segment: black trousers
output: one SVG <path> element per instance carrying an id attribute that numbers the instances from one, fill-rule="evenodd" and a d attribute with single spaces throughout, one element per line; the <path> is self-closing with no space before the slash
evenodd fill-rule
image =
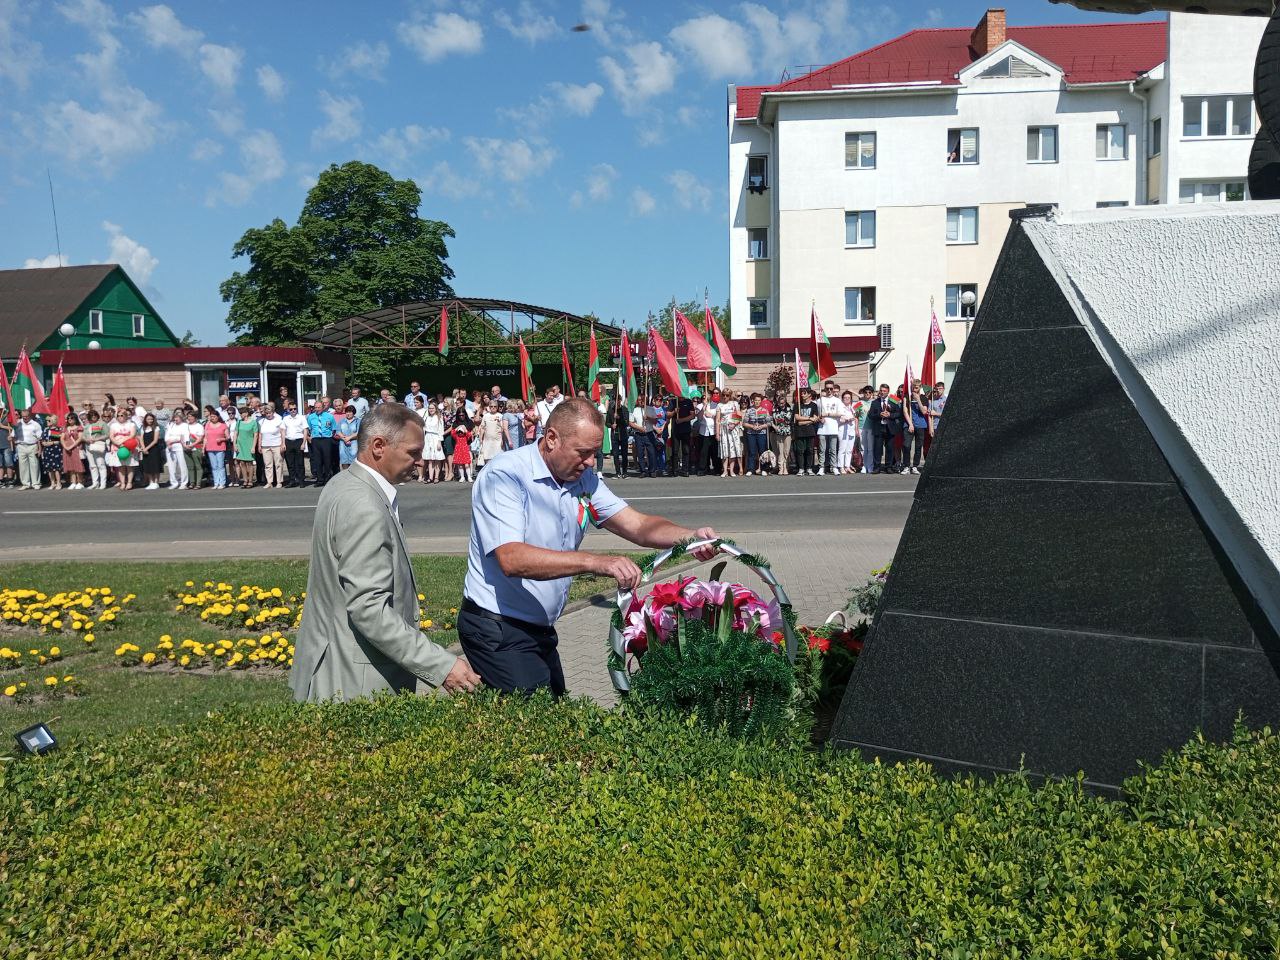
<path id="1" fill-rule="evenodd" d="M 795 467 L 797 472 L 807 470 L 811 472 L 814 468 L 814 437 L 793 436 L 792 449 L 795 460 Z"/>
<path id="2" fill-rule="evenodd" d="M 903 455 L 903 466 L 908 465 L 908 448 L 911 452 L 909 462 L 911 467 L 918 468 L 924 453 L 924 447 L 927 436 L 927 427 L 916 427 L 913 433 L 904 434 Z"/>
<path id="3" fill-rule="evenodd" d="M 546 686 L 558 698 L 566 693 L 564 674 L 558 652 L 558 637 L 554 628 L 496 620 L 469 609 L 470 601 L 465 601 L 457 619 L 457 628 L 462 648 L 470 665 L 488 686 L 509 693 L 529 693 Z"/>
<path id="4" fill-rule="evenodd" d="M 302 451 L 303 439 L 292 440 L 286 439 L 283 455 L 287 474 L 287 486 L 302 486 L 305 481 L 304 463 Z"/>
<path id="5" fill-rule="evenodd" d="M 612 453 L 615 475 L 624 476 L 628 471 L 629 452 L 626 428 L 614 428 L 612 435 Z"/>
<path id="6" fill-rule="evenodd" d="M 681 473 L 686 475 L 691 472 L 692 437 L 688 435 L 672 435 L 670 442 L 670 450 L 667 465 L 667 475 L 674 476 Z"/>
<path id="7" fill-rule="evenodd" d="M 874 448 L 875 462 L 870 469 L 874 470 L 887 471 L 896 469 L 894 442 L 894 435 L 886 431 L 874 433 Z"/>
<path id="8" fill-rule="evenodd" d="M 722 463 L 719 453 L 718 439 L 714 436 L 698 435 L 698 445 L 697 461 L 699 470 L 704 473 L 720 473 L 722 469 Z"/>

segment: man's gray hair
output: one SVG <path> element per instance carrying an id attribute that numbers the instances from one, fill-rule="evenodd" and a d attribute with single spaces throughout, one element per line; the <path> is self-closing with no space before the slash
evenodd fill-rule
<path id="1" fill-rule="evenodd" d="M 548 417 L 546 429 L 554 429 L 561 434 L 569 433 L 582 425 L 590 425 L 598 429 L 603 429 L 603 417 L 594 403 L 585 398 L 574 397 L 565 400 L 558 404 Z"/>
<path id="2" fill-rule="evenodd" d="M 357 438 L 357 448 L 363 450 L 374 437 L 381 436 L 389 443 L 396 443 L 406 427 L 412 422 L 421 426 L 422 421 L 416 412 L 398 403 L 386 403 L 372 407 L 361 420 Z"/>

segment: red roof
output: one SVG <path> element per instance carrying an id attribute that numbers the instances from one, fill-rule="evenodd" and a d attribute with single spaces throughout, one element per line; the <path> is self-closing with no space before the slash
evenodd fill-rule
<path id="1" fill-rule="evenodd" d="M 772 86 L 749 86 L 737 88 L 737 118 L 755 117 L 763 92 L 825 91 L 852 84 L 896 84 L 930 82 L 957 86 L 956 74 L 977 59 L 969 43 L 972 28 L 916 29 L 878 46 L 786 82 Z M 1167 29 L 1166 21 L 1140 21 L 1108 24 L 1008 27 L 1006 37 L 1062 68 L 1068 85 L 1131 81 L 1162 63 L 1166 59 Z"/>

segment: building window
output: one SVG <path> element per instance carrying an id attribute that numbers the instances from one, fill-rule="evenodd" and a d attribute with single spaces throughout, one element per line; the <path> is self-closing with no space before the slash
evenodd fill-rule
<path id="1" fill-rule="evenodd" d="M 947 320 L 973 319 L 976 315 L 977 307 L 977 284 L 964 283 L 946 285 L 945 316 Z M 964 293 L 972 293 L 974 298 L 973 304 L 964 303 Z"/>
<path id="2" fill-rule="evenodd" d="M 946 242 L 950 244 L 971 244 L 977 242 L 977 231 L 978 211 L 976 207 L 947 208 Z"/>
<path id="3" fill-rule="evenodd" d="M 1100 209 L 1108 208 L 1127 207 L 1129 204 L 1127 200 L 1113 200 L 1109 201 L 1098 201 L 1096 207 Z"/>
<path id="4" fill-rule="evenodd" d="M 874 247 L 876 242 L 876 215 L 874 211 L 850 211 L 845 213 L 845 247 Z"/>
<path id="5" fill-rule="evenodd" d="M 768 188 L 767 167 L 767 156 L 761 155 L 753 155 L 748 157 L 747 177 L 749 193 L 762 193 Z"/>
<path id="6" fill-rule="evenodd" d="M 1099 124 L 1096 128 L 1096 160 L 1123 160 L 1127 158 L 1127 126 L 1123 124 Z"/>
<path id="7" fill-rule="evenodd" d="M 876 165 L 876 134 L 872 132 L 855 132 L 845 134 L 845 164 L 847 169 L 874 169 Z"/>
<path id="8" fill-rule="evenodd" d="M 749 299 L 749 326 L 752 328 L 762 328 L 768 326 L 768 303 L 767 299 Z"/>
<path id="9" fill-rule="evenodd" d="M 948 129 L 947 140 L 948 147 L 947 160 L 948 165 L 956 165 L 977 164 L 979 159 L 978 138 L 978 128 Z"/>
<path id="10" fill-rule="evenodd" d="M 845 287 L 845 324 L 871 324 L 875 322 L 875 287 Z"/>
<path id="11" fill-rule="evenodd" d="M 747 230 L 748 238 L 748 258 L 752 260 L 768 260 L 768 228 L 751 228 Z"/>
<path id="12" fill-rule="evenodd" d="M 1207 181 L 1182 181 L 1180 185 L 1179 202 L 1184 203 L 1205 203 L 1239 201 L 1247 200 L 1247 184 L 1243 181 L 1229 181 L 1225 182 Z"/>
<path id="13" fill-rule="evenodd" d="M 92 334 L 99 334 L 103 333 L 103 312 L 100 310 L 89 310 L 89 332 Z"/>
<path id="14" fill-rule="evenodd" d="M 1253 132 L 1252 97 L 1245 95 L 1230 96 L 1192 97 L 1183 98 L 1183 111 L 1184 115 L 1183 138 L 1216 138 L 1230 136 L 1251 136 Z"/>
<path id="15" fill-rule="evenodd" d="M 1027 140 L 1027 162 L 1054 163 L 1058 162 L 1058 128 L 1054 126 L 1035 126 L 1028 127 Z"/>
<path id="16" fill-rule="evenodd" d="M 133 337 L 141 337 L 145 335 L 145 317 L 141 314 L 132 314 Z"/>
<path id="17" fill-rule="evenodd" d="M 1151 120 L 1151 125 L 1150 140 L 1148 146 L 1148 156 L 1151 157 L 1159 156 L 1162 151 L 1162 119 L 1158 117 Z"/>

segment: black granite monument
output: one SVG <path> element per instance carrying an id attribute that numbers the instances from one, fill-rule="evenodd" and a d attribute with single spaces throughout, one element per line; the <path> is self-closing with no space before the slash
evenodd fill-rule
<path id="1" fill-rule="evenodd" d="M 1252 726 L 1280 722 L 1280 650 L 1274 629 L 1180 482 L 1148 427 L 1014 213 L 1015 219 L 965 351 L 869 636 L 834 727 L 833 742 L 887 759 L 924 758 L 944 771 L 1025 771 L 1035 775 L 1072 776 L 1082 769 L 1089 783 L 1107 790 L 1202 730 L 1213 739 L 1228 738 L 1238 713 Z M 1203 451 L 1208 456 L 1233 456 L 1238 450 Z"/>

